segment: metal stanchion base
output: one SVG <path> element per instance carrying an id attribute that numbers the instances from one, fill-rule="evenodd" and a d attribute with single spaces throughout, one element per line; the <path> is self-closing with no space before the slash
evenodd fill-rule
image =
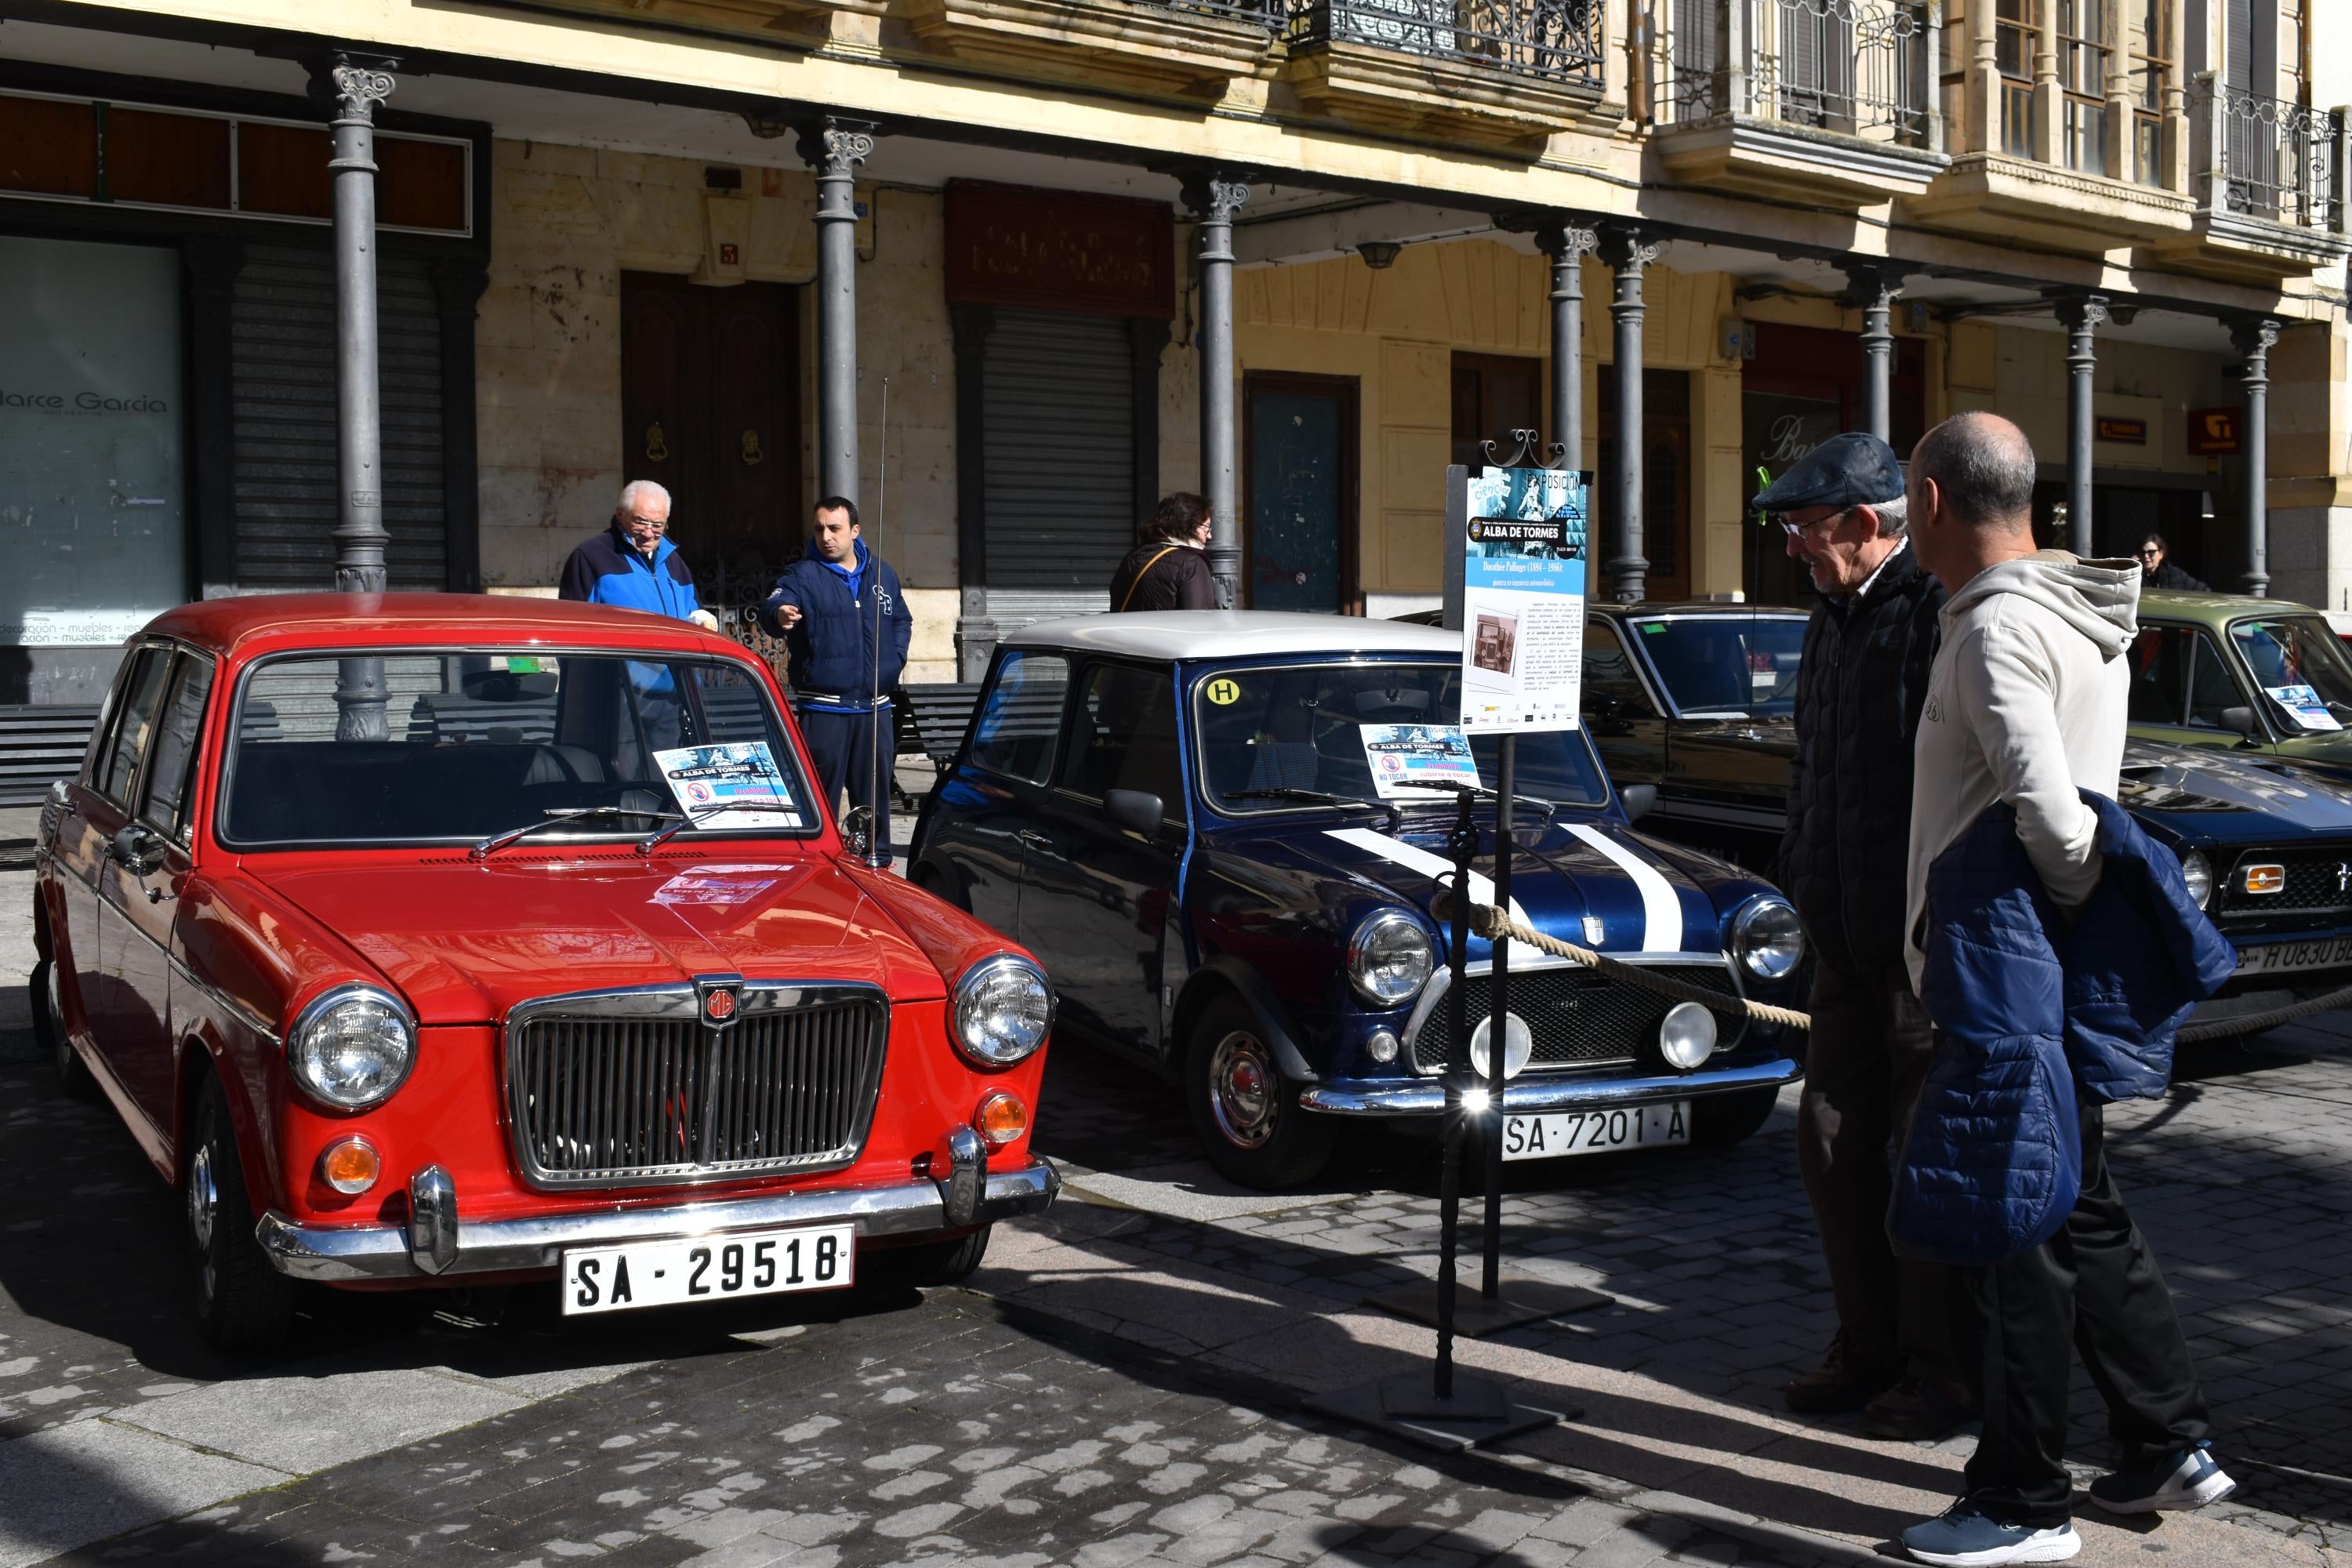
<path id="1" fill-rule="evenodd" d="M 1501 1280 L 1497 1297 L 1491 1301 L 1467 1284 L 1457 1288 L 1454 1309 L 1454 1331 L 1466 1337 L 1481 1338 L 1513 1328 L 1612 1303 L 1613 1299 L 1601 1291 L 1530 1278 L 1507 1276 Z M 1366 1304 L 1433 1327 L 1438 1323 L 1438 1283 L 1432 1279 L 1363 1298 Z"/>
<path id="2" fill-rule="evenodd" d="M 1581 1416 L 1579 1410 L 1559 1411 L 1512 1402 L 1504 1384 L 1455 1372 L 1451 1399 L 1435 1397 L 1430 1371 L 1420 1370 L 1310 1398 L 1306 1402 L 1310 1410 L 1404 1438 L 1429 1448 L 1454 1453 L 1493 1444 L 1527 1432 Z"/>

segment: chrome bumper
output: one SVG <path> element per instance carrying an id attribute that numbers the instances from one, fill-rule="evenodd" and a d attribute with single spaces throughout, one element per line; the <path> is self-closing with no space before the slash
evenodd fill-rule
<path id="1" fill-rule="evenodd" d="M 426 1280 L 469 1275 L 556 1269 L 563 1250 L 754 1228 L 851 1223 L 859 1237 L 940 1232 L 1042 1212 L 1054 1202 L 1061 1184 L 1057 1173 L 1043 1161 L 1004 1172 L 965 1171 L 961 1160 L 945 1181 L 919 1180 L 903 1185 L 799 1192 L 762 1197 L 506 1220 L 460 1221 L 455 1215 L 455 1188 L 439 1167 L 428 1167 L 411 1179 L 412 1224 L 322 1226 L 295 1223 L 272 1210 L 257 1224 L 257 1239 L 274 1267 L 289 1277 L 319 1281 Z"/>
<path id="2" fill-rule="evenodd" d="M 1601 1079 L 1577 1077 L 1526 1076 L 1506 1084 L 1503 1109 L 1508 1114 L 1618 1108 L 1783 1085 L 1802 1078 L 1801 1063 L 1783 1058 L 1773 1061 L 1685 1076 Z M 1329 1080 L 1303 1088 L 1297 1100 L 1301 1108 L 1333 1115 L 1368 1117 L 1434 1116 L 1444 1110 L 1444 1089 L 1438 1079 L 1389 1080 Z"/>

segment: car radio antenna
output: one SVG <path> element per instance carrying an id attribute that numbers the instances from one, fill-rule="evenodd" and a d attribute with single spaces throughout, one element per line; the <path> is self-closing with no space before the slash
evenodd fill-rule
<path id="1" fill-rule="evenodd" d="M 875 611 L 869 698 L 868 838 L 867 863 L 878 868 L 888 865 L 892 849 L 887 838 L 887 784 L 883 777 L 881 728 L 883 721 L 879 674 L 883 643 L 884 596 L 880 584 L 878 551 L 869 547 L 869 564 L 876 574 L 871 587 Z M 888 376 L 881 377 L 880 450 L 875 525 L 880 539 L 886 510 L 888 458 Z"/>

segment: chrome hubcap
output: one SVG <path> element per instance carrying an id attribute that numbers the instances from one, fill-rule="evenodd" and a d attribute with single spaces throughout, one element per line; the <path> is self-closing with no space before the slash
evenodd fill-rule
<path id="1" fill-rule="evenodd" d="M 219 1200 L 209 1146 L 199 1146 L 192 1159 L 187 1187 L 188 1214 L 192 1235 L 199 1252 L 208 1254 Z"/>
<path id="2" fill-rule="evenodd" d="M 1264 1146 L 1275 1133 L 1279 1103 L 1278 1075 L 1264 1046 L 1252 1036 L 1238 1031 L 1221 1039 L 1212 1054 L 1210 1065 L 1210 1104 L 1221 1134 L 1238 1148 L 1255 1149 Z"/>

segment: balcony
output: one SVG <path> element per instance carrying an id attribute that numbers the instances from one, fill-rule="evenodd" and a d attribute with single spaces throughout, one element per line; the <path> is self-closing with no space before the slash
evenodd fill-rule
<path id="1" fill-rule="evenodd" d="M 2189 233 L 2149 247 L 2151 259 L 2226 279 L 2273 285 L 2286 277 L 2309 274 L 2352 249 L 2347 232 L 2346 190 L 2347 132 L 2345 111 L 2323 111 L 2227 88 L 2208 72 L 2197 78 L 2189 98 L 2190 159 L 2196 207 Z"/>
<path id="2" fill-rule="evenodd" d="M 1274 38 L 1284 21 L 1279 0 L 1190 0 L 1163 4 L 1150 0 L 910 0 L 906 14 L 915 34 L 932 47 L 970 63 L 1023 77 L 1140 91 L 1216 97 L 1235 78 L 1271 69 Z"/>
<path id="3" fill-rule="evenodd" d="M 1853 210 L 1924 190 L 1944 163 L 1929 84 L 1936 37 L 1935 8 L 1923 0 L 1650 0 L 1649 31 L 1656 42 L 1646 62 L 1657 153 L 1671 174 L 1686 184 L 1783 200 L 1800 200 Z"/>
<path id="4" fill-rule="evenodd" d="M 1602 0 L 1289 0 L 1286 79 L 1307 110 L 1368 128 L 1533 150 L 1552 133 L 1601 119 L 1604 88 Z"/>

